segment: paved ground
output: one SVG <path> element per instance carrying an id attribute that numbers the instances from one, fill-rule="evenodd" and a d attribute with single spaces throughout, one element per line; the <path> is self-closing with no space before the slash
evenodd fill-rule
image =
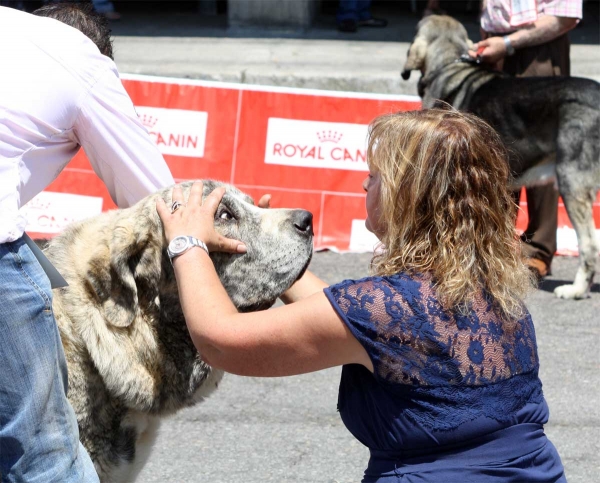
<path id="1" fill-rule="evenodd" d="M 220 389 L 205 402 L 179 413 L 164 423 L 154 451 L 138 481 L 145 483 L 229 483 L 237 481 L 248 483 L 276 482 L 313 483 L 348 483 L 360 481 L 368 456 L 367 450 L 350 435 L 343 425 L 336 410 L 339 368 L 295 377 L 262 379 L 226 375 Z M 599 371 L 598 343 L 600 339 L 600 284 L 594 284 L 592 298 L 574 303 L 553 298 L 552 288 L 572 279 L 578 260 L 559 256 L 554 264 L 554 274 L 528 301 L 535 322 L 541 365 L 541 376 L 552 416 L 546 430 L 562 457 L 570 483 L 587 483 L 598 481 L 600 445 Z M 366 254 L 339 254 L 323 252 L 315 255 L 310 269 L 330 283 L 365 276 L 370 256 Z"/>
<path id="2" fill-rule="evenodd" d="M 115 39 L 115 59 L 121 72 L 244 83 L 339 90 L 416 95 L 418 75 L 412 74 L 410 81 L 402 81 L 399 74 L 406 58 L 406 53 L 420 17 L 410 12 L 410 8 L 399 9 L 391 4 L 379 4 L 373 13 L 386 17 L 390 23 L 386 29 L 362 29 L 354 35 L 336 31 L 333 13 L 319 15 L 313 27 L 302 31 L 286 29 L 228 28 L 225 15 L 209 17 L 189 13 L 164 15 L 133 13 L 125 13 L 122 20 L 112 24 Z M 572 44 L 572 74 L 600 80 L 600 22 L 597 2 L 586 2 L 583 23 L 570 33 Z M 479 38 L 477 15 L 462 8 L 455 8 L 451 13 L 464 23 L 473 41 Z"/>

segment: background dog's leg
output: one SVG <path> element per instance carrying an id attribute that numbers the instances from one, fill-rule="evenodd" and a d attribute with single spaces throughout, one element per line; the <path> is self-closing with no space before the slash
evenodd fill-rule
<path id="1" fill-rule="evenodd" d="M 588 190 L 587 193 L 578 193 L 578 197 L 572 194 L 564 194 L 563 199 L 567 211 L 572 224 L 576 232 L 579 248 L 579 267 L 573 284 L 557 287 L 554 292 L 557 297 L 568 299 L 580 299 L 588 296 L 593 280 L 599 247 L 596 239 L 595 228 L 593 217 L 593 204 L 595 197 L 595 190 Z"/>

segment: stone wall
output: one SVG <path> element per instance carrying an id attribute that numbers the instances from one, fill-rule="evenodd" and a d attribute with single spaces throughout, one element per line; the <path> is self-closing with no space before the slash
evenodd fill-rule
<path id="1" fill-rule="evenodd" d="M 235 27 L 251 26 L 256 27 L 285 27 L 306 28 L 311 25 L 318 7 L 318 0 L 228 0 L 228 15 L 229 25 Z"/>

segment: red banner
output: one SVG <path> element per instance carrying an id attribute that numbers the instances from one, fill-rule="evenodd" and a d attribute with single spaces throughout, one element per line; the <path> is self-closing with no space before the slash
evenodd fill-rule
<path id="1" fill-rule="evenodd" d="M 366 141 L 368 124 L 375 117 L 384 113 L 420 109 L 420 99 L 416 97 L 269 87 L 141 76 L 123 75 L 123 84 L 131 97 L 142 122 L 164 156 L 176 180 L 210 178 L 232 183 L 256 199 L 266 193 L 272 193 L 272 206 L 305 208 L 314 214 L 315 249 L 331 248 L 346 251 L 371 251 L 377 240 L 364 227 L 365 212 L 362 182 L 366 174 Z M 50 237 L 59 232 L 68 223 L 115 207 L 101 181 L 97 177 L 81 151 L 47 189 L 23 208 L 28 218 L 28 232 L 34 236 Z M 559 232 L 559 252 L 576 253 L 576 243 L 561 202 L 559 222 L 568 232 Z M 595 223 L 600 227 L 600 201 L 594 205 Z M 526 209 L 518 217 L 518 227 L 523 228 L 526 222 Z"/>

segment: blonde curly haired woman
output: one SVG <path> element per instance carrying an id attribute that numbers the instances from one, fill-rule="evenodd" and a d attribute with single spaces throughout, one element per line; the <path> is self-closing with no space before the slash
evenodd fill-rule
<path id="1" fill-rule="evenodd" d="M 474 116 L 449 110 L 425 110 L 385 115 L 372 121 L 368 152 L 369 175 L 363 185 L 366 191 L 367 225 L 385 247 L 374 256 L 372 267 L 374 275 L 361 280 L 347 280 L 329 287 L 309 272 L 283 296 L 287 305 L 258 313 L 238 314 L 219 281 L 207 252 L 195 249 L 173 260 L 189 332 L 205 361 L 228 372 L 250 376 L 280 376 L 304 373 L 339 365 L 343 365 L 339 395 L 339 410 L 343 421 L 352 434 L 370 449 L 371 457 L 362 482 L 566 482 L 560 457 L 543 431 L 549 415 L 538 373 L 539 364 L 533 323 L 522 299 L 533 286 L 529 272 L 521 261 L 514 223 L 515 206 L 507 187 L 509 174 L 504 146 L 492 128 Z M 214 231 L 212 218 L 224 192 L 216 190 L 202 202 L 202 185 L 196 182 L 184 208 L 171 213 L 161 201 L 157 206 L 168 240 L 179 234 L 195 235 L 212 249 L 245 252 L 244 243 L 223 238 Z M 173 199 L 184 202 L 180 188 L 174 188 Z"/>

